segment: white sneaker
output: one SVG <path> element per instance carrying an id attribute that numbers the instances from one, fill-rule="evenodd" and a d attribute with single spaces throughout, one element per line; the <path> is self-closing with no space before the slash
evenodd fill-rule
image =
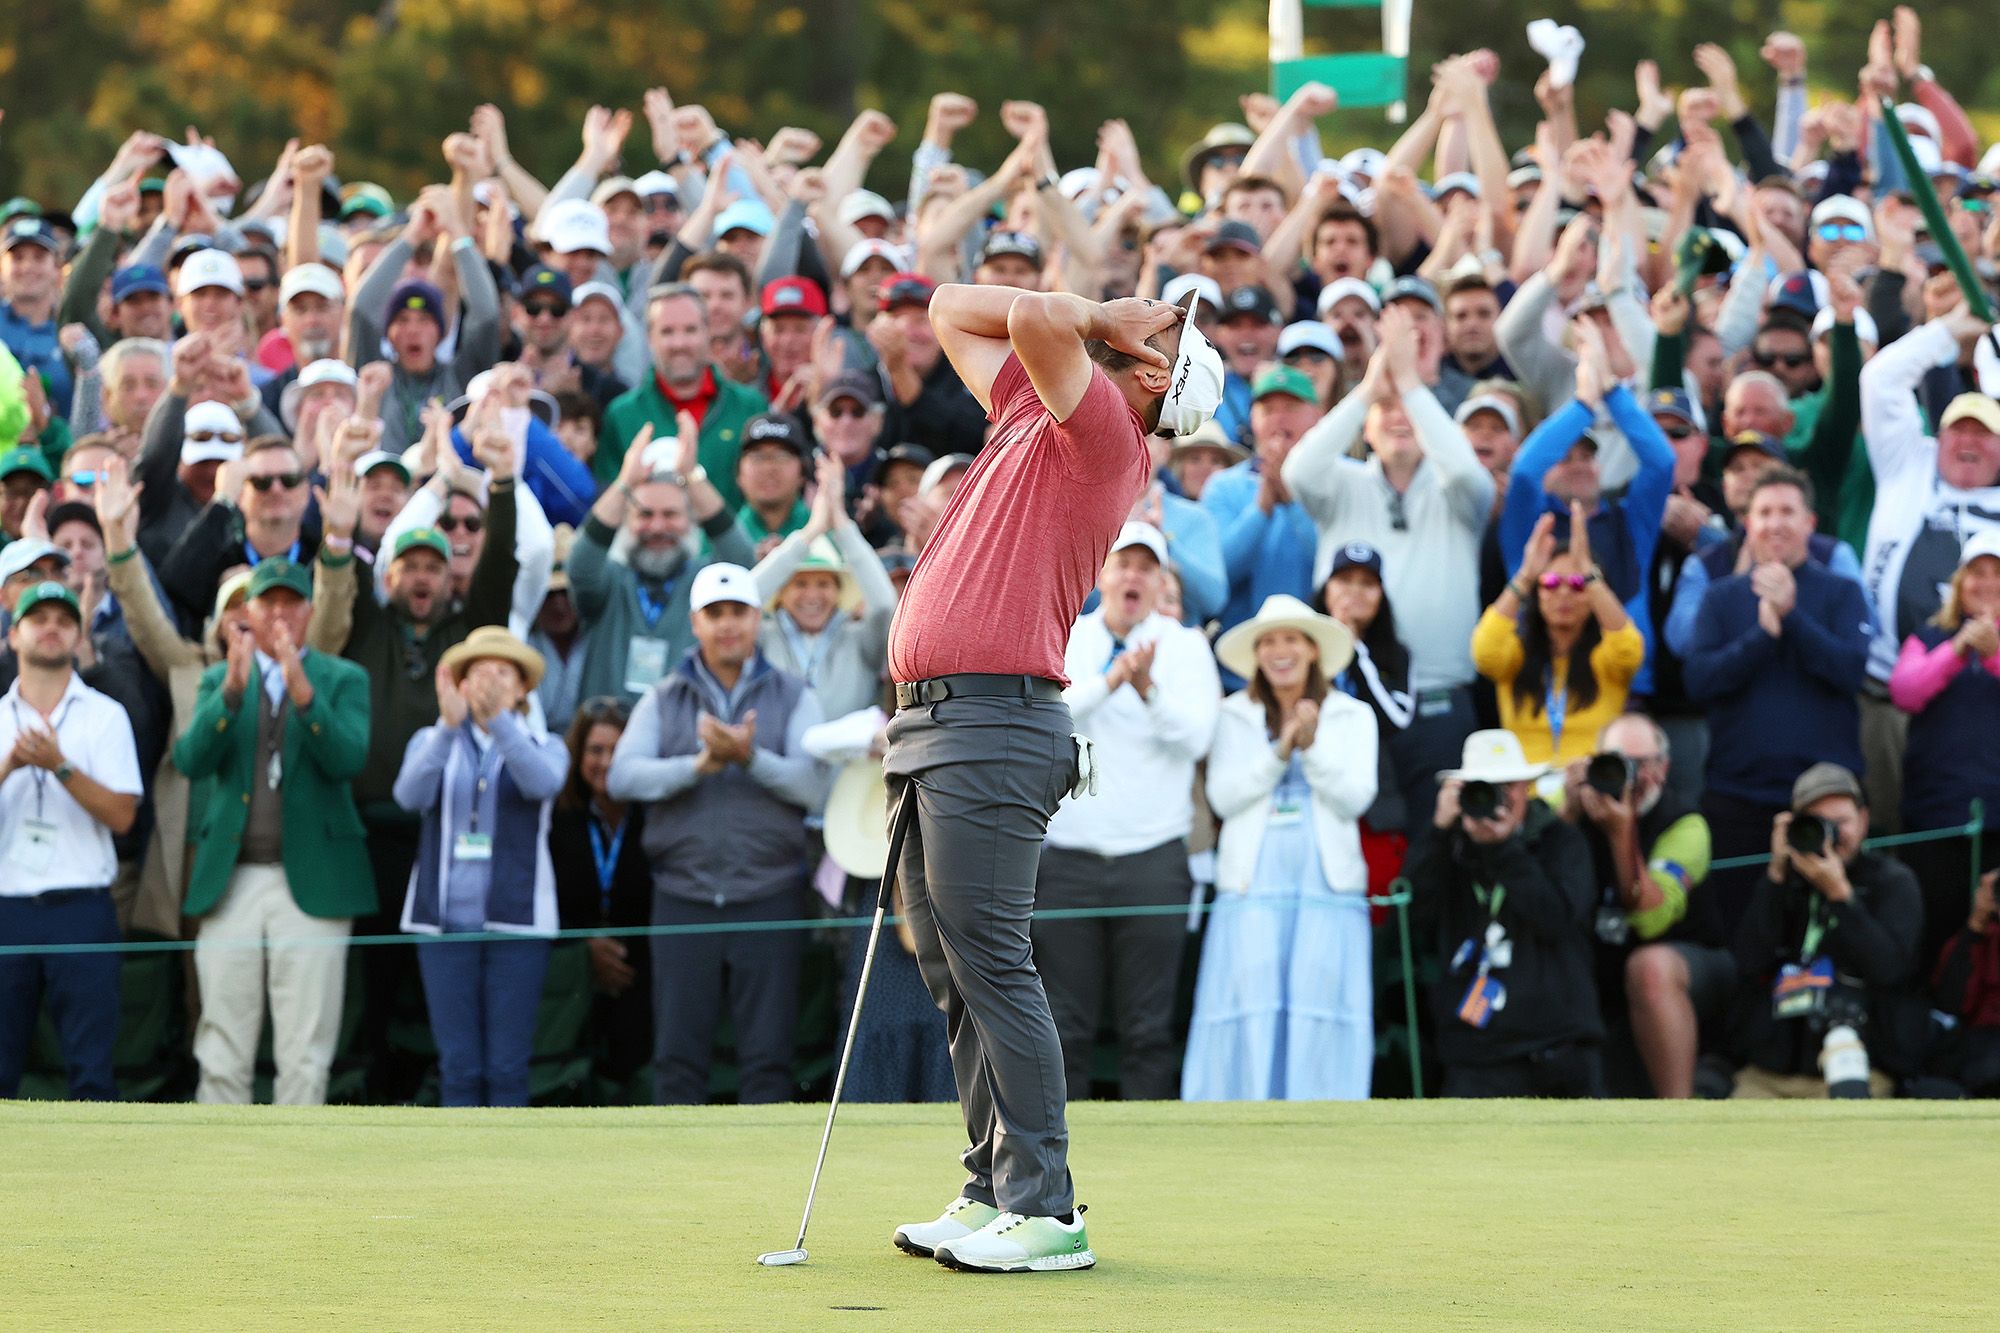
<path id="1" fill-rule="evenodd" d="M 1052 1217 L 1029 1217 L 1005 1211 L 972 1235 L 935 1246 L 934 1255 L 938 1262 L 956 1270 L 990 1272 L 1038 1272 L 1086 1269 L 1095 1265 L 1082 1217 L 1084 1209 L 1078 1206 L 1069 1224 Z"/>
<path id="2" fill-rule="evenodd" d="M 897 1229 L 892 1240 L 898 1248 L 912 1254 L 932 1257 L 937 1246 L 943 1243 L 967 1237 L 1002 1214 L 993 1206 L 961 1196 L 952 1203 L 939 1218 L 931 1222 L 907 1224 Z"/>

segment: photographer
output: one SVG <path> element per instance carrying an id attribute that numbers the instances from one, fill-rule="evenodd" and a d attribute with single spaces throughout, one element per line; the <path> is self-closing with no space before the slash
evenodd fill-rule
<path id="1" fill-rule="evenodd" d="M 1466 739 L 1462 768 L 1443 773 L 1431 832 L 1418 845 L 1406 869 L 1419 926 L 1434 929 L 1446 973 L 1431 991 L 1438 1048 L 1444 1071 L 1442 1095 L 1458 1097 L 1593 1097 L 1601 1095 L 1600 1024 L 1590 950 L 1593 897 L 1589 851 L 1582 834 L 1529 795 L 1530 784 L 1546 772 L 1546 766 L 1528 764 L 1513 733 L 1487 729 Z"/>
<path id="2" fill-rule="evenodd" d="M 1750 902 L 1733 942 L 1742 981 L 1734 1032 L 1744 1064 L 1733 1094 L 1741 1099 L 1887 1095 L 1893 1085 L 1880 1067 L 1890 1046 L 1894 1002 L 1915 973 L 1921 903 L 1915 878 L 1901 863 L 1860 849 L 1867 833 L 1868 811 L 1858 778 L 1840 765 L 1821 763 L 1808 768 L 1793 785 L 1791 808 L 1773 820 L 1770 863 Z M 1865 1064 L 1850 1043 L 1856 1032 L 1865 1046 Z"/>
<path id="3" fill-rule="evenodd" d="M 1595 756 L 1573 762 L 1567 770 L 1563 816 L 1580 826 L 1590 847 L 1598 892 L 1595 920 L 1599 987 L 1607 1009 L 1609 1080 L 1614 1095 L 1644 1095 L 1646 1086 L 1635 1063 L 1641 1060 L 1655 1096 L 1683 1099 L 1692 1095 L 1700 1020 L 1717 1021 L 1727 1009 L 1735 984 L 1735 966 L 1706 895 L 1697 895 L 1711 859 L 1707 824 L 1691 803 L 1671 790 L 1669 741 L 1658 723 L 1642 714 L 1625 714 L 1600 730 Z M 1625 1014 L 1619 1014 L 1618 996 L 1625 996 Z"/>

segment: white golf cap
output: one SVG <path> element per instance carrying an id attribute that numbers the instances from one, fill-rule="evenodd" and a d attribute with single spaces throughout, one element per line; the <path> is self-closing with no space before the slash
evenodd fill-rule
<path id="1" fill-rule="evenodd" d="M 1281 331 L 1277 346 L 1277 356 L 1282 359 L 1299 350 L 1306 349 L 1318 350 L 1337 360 L 1343 358 L 1343 350 L 1338 337 L 1329 326 L 1317 320 L 1290 323 Z"/>
<path id="2" fill-rule="evenodd" d="M 1959 554 L 1958 567 L 1962 569 L 1978 558 L 1989 557 L 2000 559 L 2000 529 L 1988 527 L 1976 530 L 1965 542 Z"/>
<path id="3" fill-rule="evenodd" d="M 850 277 L 864 264 L 872 259 L 881 259 L 891 264 L 894 271 L 901 272 L 907 271 L 913 266 L 908 251 L 885 240 L 877 238 L 864 238 L 849 249 L 842 262 L 840 276 L 844 279 Z"/>
<path id="4" fill-rule="evenodd" d="M 9 543 L 0 553 L 0 582 L 4 582 L 25 571 L 41 560 L 53 558 L 66 567 L 72 562 L 66 552 L 47 540 L 31 538 L 20 538 Z"/>
<path id="5" fill-rule="evenodd" d="M 1316 312 L 1322 316 L 1330 312 L 1339 301 L 1351 297 L 1362 300 L 1372 311 L 1379 313 L 1381 309 L 1380 297 L 1373 287 L 1363 280 L 1353 277 L 1342 277 L 1322 288 L 1316 304 Z"/>
<path id="6" fill-rule="evenodd" d="M 1854 312 L 1854 329 L 1859 342 L 1880 347 L 1878 324 L 1867 310 L 1858 308 Z M 1833 327 L 1834 311 L 1830 306 L 1823 306 L 1815 317 L 1810 332 L 1810 339 L 1815 342 L 1828 334 Z"/>
<path id="7" fill-rule="evenodd" d="M 1225 366 L 1219 353 L 1197 326 L 1196 318 L 1202 301 L 1197 293 L 1191 300 L 1182 323 L 1177 355 L 1169 373 L 1168 387 L 1162 399 L 1158 431 L 1178 436 L 1191 434 L 1214 415 L 1222 402 L 1226 376 Z"/>
<path id="8" fill-rule="evenodd" d="M 341 302 L 345 292 L 340 274 L 325 264 L 312 262 L 295 266 L 286 272 L 280 283 L 280 305 L 286 305 L 299 294 L 315 294 L 333 302 Z"/>
<path id="9" fill-rule="evenodd" d="M 1151 552 L 1163 567 L 1169 563 L 1167 540 L 1159 529 L 1148 523 L 1137 521 L 1129 521 L 1124 524 L 1111 548 L 1111 554 L 1132 547 L 1141 547 Z"/>
<path id="10" fill-rule="evenodd" d="M 1445 196 L 1453 192 L 1465 192 L 1477 201 L 1481 196 L 1481 186 L 1479 178 L 1473 172 L 1454 172 L 1443 176 L 1435 182 L 1432 192 L 1433 199 L 1441 201 Z"/>
<path id="11" fill-rule="evenodd" d="M 1373 178 L 1380 173 L 1387 160 L 1383 152 L 1370 146 L 1351 150 L 1340 159 L 1341 168 L 1349 176 L 1360 174 Z"/>
<path id="12" fill-rule="evenodd" d="M 412 479 L 411 471 L 408 465 L 399 455 L 380 449 L 365 454 L 356 460 L 354 470 L 356 476 L 364 478 L 379 467 L 388 466 L 398 471 L 407 485 Z"/>
<path id="13" fill-rule="evenodd" d="M 1168 282 L 1161 289 L 1160 299 L 1169 304 L 1181 304 L 1190 292 L 1198 294 L 1202 303 L 1217 311 L 1223 308 L 1224 294 L 1218 282 L 1211 278 L 1197 273 L 1181 274 Z"/>
<path id="14" fill-rule="evenodd" d="M 664 195 L 670 195 L 678 201 L 680 194 L 678 184 L 670 174 L 657 170 L 644 173 L 632 182 L 633 191 L 643 199 Z"/>
<path id="15" fill-rule="evenodd" d="M 690 591 L 690 610 L 697 611 L 718 603 L 738 603 L 755 609 L 761 605 L 754 579 L 750 571 L 737 564 L 721 562 L 705 566 L 695 576 Z"/>
<path id="16" fill-rule="evenodd" d="M 1813 208 L 1810 217 L 1810 225 L 1815 227 L 1830 221 L 1844 221 L 1859 224 L 1872 236 L 1872 215 L 1867 205 L 1851 196 L 1842 194 L 1828 197 Z"/>
<path id="17" fill-rule="evenodd" d="M 1927 137 L 1935 143 L 1942 139 L 1941 127 L 1937 116 L 1927 108 L 1915 103 L 1903 103 L 1895 107 L 1896 117 L 1907 132 Z"/>
<path id="18" fill-rule="evenodd" d="M 542 238 L 556 254 L 568 254 L 585 251 L 608 255 L 611 250 L 608 222 L 602 208 L 590 202 L 579 200 L 565 200 L 545 212 L 538 225 Z"/>
<path id="19" fill-rule="evenodd" d="M 864 218 L 876 218 L 892 225 L 896 220 L 895 209 L 886 198 L 870 190 L 860 189 L 851 193 L 842 201 L 838 210 L 838 218 L 845 225 L 852 226 Z"/>
<path id="20" fill-rule="evenodd" d="M 579 308 L 589 299 L 602 299 L 610 303 L 614 308 L 622 313 L 624 306 L 623 299 L 615 288 L 606 283 L 593 281 L 585 283 L 575 288 L 572 297 L 572 309 Z"/>
<path id="21" fill-rule="evenodd" d="M 176 275 L 176 297 L 184 297 L 195 291 L 213 287 L 222 287 L 240 296 L 246 291 L 238 260 L 226 252 L 212 248 L 197 251 L 186 258 Z"/>
<path id="22" fill-rule="evenodd" d="M 472 193 L 476 204 L 482 207 L 491 207 L 497 195 L 495 180 L 483 180 L 473 184 Z M 509 196 L 507 203 L 509 217 L 520 218 L 520 209 Z"/>
<path id="23" fill-rule="evenodd" d="M 1521 433 L 1519 414 L 1513 403 L 1504 397 L 1494 394 L 1482 394 L 1469 398 L 1461 403 L 1454 415 L 1455 422 L 1463 426 L 1473 415 L 1483 411 L 1490 411 L 1499 416 L 1508 428 L 1510 433 L 1518 437 Z"/>
<path id="24" fill-rule="evenodd" d="M 179 457 L 182 463 L 231 462 L 241 457 L 247 434 L 246 429 L 232 408 L 219 402 L 205 401 L 189 406 L 184 415 L 184 438 Z M 196 436 L 209 436 L 205 440 Z"/>
<path id="25" fill-rule="evenodd" d="M 332 383 L 341 384 L 351 388 L 358 388 L 358 376 L 356 371 L 345 362 L 332 358 L 321 358 L 310 363 L 302 369 L 296 382 L 302 391 L 323 384 Z"/>
<path id="26" fill-rule="evenodd" d="M 925 469 L 920 479 L 917 494 L 921 496 L 927 494 L 954 472 L 961 472 L 971 467 L 974 461 L 973 456 L 963 453 L 951 453 L 935 459 Z"/>
<path id="27" fill-rule="evenodd" d="M 590 203 L 601 208 L 611 200 L 622 194 L 630 194 L 636 199 L 642 198 L 633 179 L 622 175 L 617 175 L 605 179 L 598 183 L 589 196 Z"/>

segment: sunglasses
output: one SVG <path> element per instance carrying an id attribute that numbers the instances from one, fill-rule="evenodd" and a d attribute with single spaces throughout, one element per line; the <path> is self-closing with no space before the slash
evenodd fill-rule
<path id="1" fill-rule="evenodd" d="M 102 474 L 93 470 L 83 470 L 68 475 L 66 479 L 71 485 L 86 489 L 93 487 L 98 481 Z"/>
<path id="2" fill-rule="evenodd" d="M 1777 353 L 1753 349 L 1752 358 L 1757 367 L 1767 370 L 1779 365 L 1789 369 L 1795 369 L 1810 363 L 1812 355 L 1809 351 L 1801 352 Z"/>
<path id="3" fill-rule="evenodd" d="M 1579 591 L 1587 587 L 1590 581 L 1587 575 L 1579 573 L 1561 574 L 1552 572 L 1543 574 L 1540 579 L 1540 586 L 1546 590 L 1555 590 L 1564 586 Z"/>
<path id="4" fill-rule="evenodd" d="M 524 304 L 524 313 L 530 318 L 552 317 L 558 319 L 567 313 L 568 308 L 558 303 L 537 302 Z"/>
<path id="5" fill-rule="evenodd" d="M 622 726 L 629 720 L 630 705 L 621 699 L 611 696 L 596 696 L 578 705 L 577 714 L 592 722 L 614 722 Z"/>
<path id="6" fill-rule="evenodd" d="M 306 475 L 298 471 L 285 473 L 255 476 L 247 478 L 250 485 L 260 492 L 268 492 L 275 486 L 287 490 L 294 489 L 304 484 L 306 480 Z"/>
<path id="7" fill-rule="evenodd" d="M 214 442 L 241 443 L 246 439 L 244 433 L 207 430 L 189 432 L 184 435 L 184 440 L 202 443 Z"/>
<path id="8" fill-rule="evenodd" d="M 259 278 L 244 278 L 244 285 L 247 293 L 253 293 L 260 292 L 269 288 L 273 285 L 270 280 Z"/>
<path id="9" fill-rule="evenodd" d="M 1682 423 L 1677 423 L 1672 425 L 1662 427 L 1664 433 L 1669 439 L 1678 441 L 1695 436 L 1697 432 L 1693 427 Z"/>
<path id="10" fill-rule="evenodd" d="M 1867 228 L 1856 222 L 1831 222 L 1817 226 L 1814 233 L 1819 240 L 1830 242 L 1861 242 L 1867 239 Z"/>
<path id="11" fill-rule="evenodd" d="M 446 515 L 437 520 L 435 526 L 442 532 L 448 534 L 455 533 L 461 526 L 469 534 L 475 535 L 482 531 L 484 526 L 484 517 L 479 515 L 466 516 L 462 518 Z"/>
<path id="12" fill-rule="evenodd" d="M 832 419 L 860 419 L 868 416 L 868 409 L 853 403 L 849 400 L 846 404 L 837 404 L 825 410 Z"/>

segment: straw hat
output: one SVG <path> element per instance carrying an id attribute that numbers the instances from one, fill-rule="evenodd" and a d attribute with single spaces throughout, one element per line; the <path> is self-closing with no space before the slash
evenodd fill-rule
<path id="1" fill-rule="evenodd" d="M 888 796 L 882 760 L 865 756 L 848 763 L 839 774 L 830 793 L 824 813 L 824 839 L 827 853 L 844 872 L 859 879 L 880 879 L 886 871 L 888 851 Z"/>
<path id="2" fill-rule="evenodd" d="M 478 627 L 464 640 L 448 649 L 440 661 L 455 681 L 461 683 L 473 662 L 485 659 L 498 659 L 512 663 L 521 671 L 527 689 L 533 691 L 544 676 L 545 664 L 541 655 L 500 625 Z"/>
<path id="3" fill-rule="evenodd" d="M 1278 594 L 1267 598 L 1254 617 L 1223 634 L 1216 646 L 1216 658 L 1227 670 L 1248 681 L 1258 671 L 1255 650 L 1258 639 L 1278 629 L 1293 629 L 1305 635 L 1318 646 L 1321 672 L 1330 678 L 1345 668 L 1355 655 L 1351 632 L 1330 617 L 1313 612 L 1305 603 L 1290 595 Z"/>
<path id="4" fill-rule="evenodd" d="M 765 608 L 767 612 L 777 611 L 784 587 L 801 574 L 820 572 L 836 574 L 840 582 L 839 609 L 850 616 L 861 609 L 863 601 L 859 583 L 830 538 L 822 536 L 815 539 L 786 582 L 768 601 Z"/>

